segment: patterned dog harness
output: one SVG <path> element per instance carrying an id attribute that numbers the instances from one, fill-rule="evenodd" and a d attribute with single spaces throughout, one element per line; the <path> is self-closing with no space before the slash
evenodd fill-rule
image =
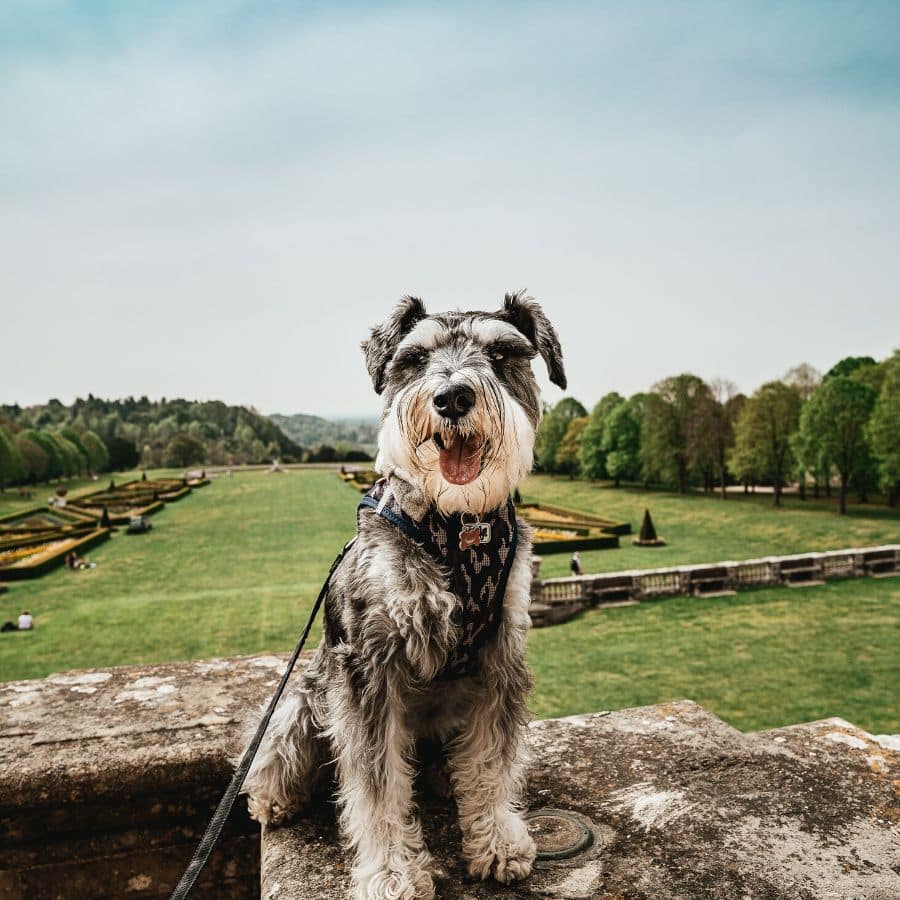
<path id="1" fill-rule="evenodd" d="M 437 680 L 451 680 L 476 672 L 479 651 L 499 630 L 506 587 L 516 548 L 518 536 L 514 503 L 510 499 L 498 509 L 478 517 L 468 514 L 454 514 L 446 517 L 431 508 L 421 521 L 415 521 L 404 512 L 396 498 L 387 488 L 385 480 L 381 478 L 363 498 L 357 510 L 370 508 L 424 548 L 447 574 L 448 587 L 461 601 L 454 614 L 454 624 L 459 628 L 459 638 Z"/>

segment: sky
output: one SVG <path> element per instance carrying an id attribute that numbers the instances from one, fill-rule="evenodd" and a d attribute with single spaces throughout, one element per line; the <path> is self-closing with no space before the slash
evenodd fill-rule
<path id="1" fill-rule="evenodd" d="M 628 395 L 680 371 L 730 379 L 747 393 L 804 360 L 824 371 L 844 355 L 888 356 L 900 341 L 900 3 L 528 3 L 292 3 L 6 0 L 0 7 L 0 402 L 33 403 L 81 395 L 215 398 L 272 412 L 351 416 L 373 414 L 379 409 L 358 345 L 402 294 L 419 295 L 432 310 L 498 308 L 506 291 L 525 288 L 541 302 L 561 335 L 572 394 L 589 406 L 611 389 Z M 541 373 L 548 402 L 563 396 Z"/>

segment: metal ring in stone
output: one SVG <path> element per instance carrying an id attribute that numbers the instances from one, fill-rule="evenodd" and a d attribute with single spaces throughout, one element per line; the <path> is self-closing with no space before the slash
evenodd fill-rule
<path id="1" fill-rule="evenodd" d="M 541 809 L 526 813 L 524 817 L 530 833 L 537 846 L 537 860 L 556 860 L 570 858 L 590 847 L 593 841 L 593 832 L 586 822 L 576 814 L 567 810 L 551 809 Z"/>

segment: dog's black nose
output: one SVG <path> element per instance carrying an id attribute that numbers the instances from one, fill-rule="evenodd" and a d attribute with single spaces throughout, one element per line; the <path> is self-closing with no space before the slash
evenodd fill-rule
<path id="1" fill-rule="evenodd" d="M 470 387 L 463 384 L 449 385 L 441 389 L 435 394 L 433 399 L 434 407 L 441 416 L 452 419 L 456 419 L 465 415 L 475 405 L 475 391 Z"/>

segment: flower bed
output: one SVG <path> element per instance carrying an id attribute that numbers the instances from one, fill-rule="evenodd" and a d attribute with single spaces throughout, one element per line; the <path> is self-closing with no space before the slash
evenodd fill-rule
<path id="1" fill-rule="evenodd" d="M 534 529 L 534 552 L 540 555 L 555 553 L 572 553 L 576 551 L 618 548 L 620 534 L 630 533 L 631 525 L 565 508 L 541 504 L 529 503 L 520 505 L 516 510 Z"/>
<path id="2" fill-rule="evenodd" d="M 37 577 L 63 564 L 66 554 L 72 551 L 82 552 L 109 538 L 111 529 L 95 529 L 83 536 L 69 537 L 0 552 L 0 581 L 10 581 L 27 579 Z"/>
<path id="3" fill-rule="evenodd" d="M 346 482 L 357 489 L 362 493 L 366 493 L 380 476 L 372 469 L 361 469 L 347 470 L 339 471 L 339 477 Z"/>

